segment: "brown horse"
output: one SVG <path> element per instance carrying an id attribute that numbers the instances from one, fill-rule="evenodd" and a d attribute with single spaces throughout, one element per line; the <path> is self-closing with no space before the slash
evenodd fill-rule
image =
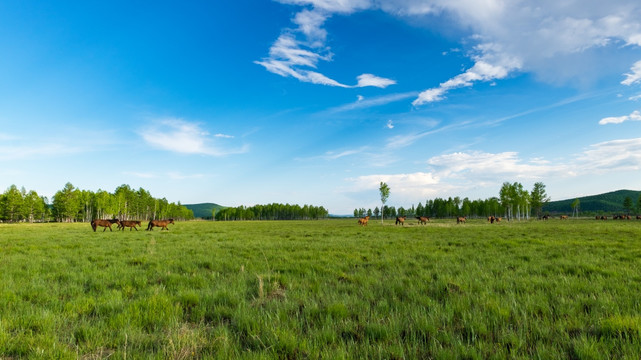
<path id="1" fill-rule="evenodd" d="M 400 217 L 396 217 L 396 220 L 395 225 L 398 225 L 400 223 L 403 227 L 404 225 L 404 223 L 407 217 L 406 216 L 402 216 Z"/>
<path id="2" fill-rule="evenodd" d="M 429 217 L 419 216 L 417 216 L 416 219 L 418 220 L 418 224 L 428 224 L 426 223 L 430 221 Z"/>
<path id="3" fill-rule="evenodd" d="M 567 220 L 568 218 L 568 216 L 566 215 L 561 215 L 560 218 L 562 220 Z"/>
<path id="4" fill-rule="evenodd" d="M 367 217 L 361 218 L 358 220 L 359 225 L 363 226 L 367 226 L 369 218 L 371 217 L 369 216 L 365 216 Z"/>
<path id="5" fill-rule="evenodd" d="M 135 220 L 121 220 L 118 228 L 124 231 L 125 226 L 130 228 L 130 232 L 132 229 L 132 228 L 136 230 L 137 232 L 137 227 L 135 226 L 141 226 L 141 221 Z"/>
<path id="6" fill-rule="evenodd" d="M 168 225 L 170 224 L 174 224 L 174 220 L 172 219 L 167 219 L 165 220 L 151 220 L 148 225 L 147 230 L 153 230 L 153 227 L 161 227 L 161 231 L 164 230 L 168 230 Z"/>
<path id="7" fill-rule="evenodd" d="M 105 220 L 99 219 L 95 219 L 91 221 L 91 225 L 94 232 L 96 232 L 97 227 L 99 226 L 104 227 L 103 233 L 108 228 L 112 231 L 111 225 L 115 223 L 120 225 L 120 221 L 117 219 L 111 219 Z"/>
<path id="8" fill-rule="evenodd" d="M 461 223 L 465 223 L 466 221 L 466 217 L 457 217 L 457 224 Z"/>

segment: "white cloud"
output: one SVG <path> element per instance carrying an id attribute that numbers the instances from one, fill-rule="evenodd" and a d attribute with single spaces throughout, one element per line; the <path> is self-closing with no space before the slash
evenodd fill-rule
<path id="1" fill-rule="evenodd" d="M 152 126 L 148 126 L 141 134 L 142 138 L 150 145 L 156 148 L 169 151 L 186 154 L 198 154 L 214 156 L 222 156 L 247 152 L 248 148 L 246 145 L 239 148 L 231 149 L 221 149 L 215 145 L 210 137 L 208 132 L 202 130 L 198 124 L 187 122 L 181 119 L 165 119 Z"/>
<path id="2" fill-rule="evenodd" d="M 622 123 L 626 121 L 641 121 L 641 112 L 637 111 L 633 111 L 630 115 L 621 116 L 617 117 L 607 117 L 600 120 L 599 123 L 600 125 L 613 124 L 618 124 Z"/>
<path id="3" fill-rule="evenodd" d="M 451 185 L 444 184 L 431 173 L 423 172 L 414 172 L 416 173 L 398 174 L 388 174 L 368 175 L 345 179 L 347 182 L 352 184 L 351 191 L 369 191 L 378 189 L 381 181 L 388 184 L 395 198 L 406 199 L 419 199 L 435 195 L 447 188 Z"/>
<path id="4" fill-rule="evenodd" d="M 394 127 L 393 121 L 391 119 L 387 121 L 386 127 L 389 129 L 393 129 Z"/>
<path id="5" fill-rule="evenodd" d="M 304 9 L 297 13 L 292 21 L 298 27 L 294 29 L 287 29 L 278 38 L 269 50 L 269 56 L 255 63 L 262 66 L 267 70 L 275 74 L 285 77 L 293 77 L 300 81 L 315 84 L 346 88 L 371 87 L 385 88 L 396 83 L 395 81 L 370 74 L 362 74 L 358 76 L 356 85 L 346 85 L 316 71 L 319 61 L 331 61 L 333 55 L 326 45 L 327 31 L 322 27 L 331 13 L 350 13 L 356 10 L 365 8 L 369 6 L 369 1 L 308 1 L 288 0 L 281 3 L 301 5 L 314 5 L 314 10 Z M 298 40 L 297 35 L 303 34 L 304 40 Z"/>
<path id="6" fill-rule="evenodd" d="M 641 170 L 641 138 L 634 138 L 632 139 L 622 139 L 603 142 L 592 145 L 578 157 L 577 162 L 582 172 L 586 174 L 601 174 L 616 171 L 636 171 Z"/>
<path id="7" fill-rule="evenodd" d="M 637 61 L 631 68 L 631 73 L 626 73 L 626 79 L 624 79 L 621 83 L 621 84 L 626 85 L 630 85 L 641 82 L 641 61 Z"/>
<path id="8" fill-rule="evenodd" d="M 633 96 L 632 96 L 628 98 L 628 100 L 635 101 L 640 100 L 641 98 L 641 94 Z"/>
<path id="9" fill-rule="evenodd" d="M 431 197 L 468 196 L 472 193 L 481 193 L 485 194 L 498 192 L 498 186 L 505 181 L 531 182 L 565 178 L 586 177 L 623 171 L 641 171 L 641 138 L 615 140 L 594 144 L 568 160 L 558 160 L 552 161 L 542 158 L 523 159 L 517 152 L 508 151 L 497 153 L 489 153 L 481 151 L 454 152 L 431 157 L 425 161 L 429 169 L 412 173 L 366 175 L 345 179 L 351 185 L 348 192 L 376 191 L 381 181 L 386 182 L 390 187 L 394 196 L 392 203 L 406 204 L 414 202 L 418 199 Z"/>
<path id="10" fill-rule="evenodd" d="M 606 2 L 591 0 L 576 2 L 549 0 L 524 0 L 508 2 L 501 0 L 461 0 L 457 1 L 437 0 L 278 0 L 282 3 L 309 7 L 313 9 L 305 8 L 294 21 L 299 27 L 298 32 L 317 39 L 325 39 L 327 33 L 321 30 L 325 19 L 334 14 L 346 16 L 358 11 L 380 10 L 401 18 L 407 18 L 411 24 L 431 24 L 434 16 L 448 17 L 451 25 L 470 34 L 462 43 L 477 44 L 469 56 L 474 64 L 460 74 L 442 82 L 439 86 L 429 88 L 421 93 L 414 102 L 414 106 L 443 100 L 447 92 L 457 88 L 473 86 L 474 82 L 500 80 L 517 71 L 532 72 L 539 78 L 555 82 L 566 81 L 573 78 L 580 79 L 599 71 L 579 57 L 594 49 L 607 46 L 641 46 L 641 4 L 632 0 L 614 0 Z M 635 64 L 622 84 L 629 85 L 641 81 L 641 61 Z M 267 59 L 259 64 L 283 76 L 289 72 L 298 73 L 300 69 L 279 70 Z M 319 46 L 314 53 L 324 58 L 326 49 Z M 309 76 L 303 72 L 298 78 L 302 81 L 311 81 Z M 330 85 L 332 81 L 318 81 Z M 318 15 L 310 16 L 316 11 L 324 17 Z"/>
<path id="11" fill-rule="evenodd" d="M 563 166 L 553 166 L 546 162 L 538 158 L 530 161 L 525 161 L 519 158 L 518 153 L 514 152 L 492 153 L 488 153 L 477 151 L 471 152 L 459 152 L 441 155 L 430 158 L 427 163 L 435 168 L 439 176 L 445 178 L 472 178 L 480 180 L 492 180 L 498 178 L 525 178 L 536 179 L 553 174 L 561 174 L 565 171 Z"/>
<path id="12" fill-rule="evenodd" d="M 363 74 L 357 77 L 358 81 L 357 87 L 364 87 L 371 86 L 380 88 L 384 88 L 388 86 L 396 84 L 396 81 L 384 78 L 378 77 L 374 75 L 370 74 Z"/>

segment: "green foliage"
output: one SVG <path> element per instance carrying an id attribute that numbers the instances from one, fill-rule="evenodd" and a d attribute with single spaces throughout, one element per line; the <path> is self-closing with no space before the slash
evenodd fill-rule
<path id="1" fill-rule="evenodd" d="M 8 222 L 29 221 L 27 222 L 44 221 L 48 213 L 48 209 L 46 205 L 46 199 L 39 196 L 36 192 L 32 190 L 27 193 L 24 187 L 19 191 L 16 185 L 12 185 L 2 194 L 0 194 L 0 220 Z"/>
<path id="2" fill-rule="evenodd" d="M 234 208 L 226 208 L 222 209 L 215 214 L 215 219 L 224 221 L 227 220 L 303 220 L 327 218 L 329 215 L 328 211 L 322 206 L 318 207 L 309 205 L 300 206 L 296 205 L 272 203 L 265 205 L 257 205 L 250 207 L 241 206 Z"/>
<path id="3" fill-rule="evenodd" d="M 641 323 L 638 295 L 641 291 L 641 267 L 637 266 L 641 248 L 641 229 L 636 222 L 579 220 L 487 223 L 483 220 L 470 220 L 463 227 L 450 220 L 434 220 L 427 226 L 371 223 L 364 229 L 351 220 L 268 222 L 180 222 L 168 232 L 119 232 L 93 233 L 86 223 L 0 224 L 2 257 L 0 279 L 0 357 L 73 359 L 106 358 L 386 358 L 507 358 L 636 359 L 641 352 Z"/>

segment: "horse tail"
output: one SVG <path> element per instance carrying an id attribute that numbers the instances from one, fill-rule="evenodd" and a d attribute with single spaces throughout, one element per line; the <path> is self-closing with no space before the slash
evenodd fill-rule
<path id="1" fill-rule="evenodd" d="M 96 220 L 92 220 L 91 222 L 91 226 L 94 232 L 96 232 L 96 228 L 97 228 L 95 221 Z"/>

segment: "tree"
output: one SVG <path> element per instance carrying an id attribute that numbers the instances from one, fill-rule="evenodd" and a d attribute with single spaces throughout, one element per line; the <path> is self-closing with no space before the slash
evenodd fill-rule
<path id="1" fill-rule="evenodd" d="M 53 202 L 53 209 L 55 218 L 59 221 L 71 222 L 74 220 L 80 209 L 79 201 L 76 190 L 72 184 L 68 182 L 63 189 L 59 191 L 54 195 Z"/>
<path id="2" fill-rule="evenodd" d="M 385 207 L 385 203 L 386 203 L 388 199 L 390 194 L 390 190 L 389 186 L 385 183 L 380 181 L 380 185 L 379 189 L 381 198 L 382 206 L 383 210 Z M 381 216 L 381 220 L 383 224 L 383 220 L 384 216 Z"/>
<path id="3" fill-rule="evenodd" d="M 637 213 L 641 213 L 641 194 L 640 194 L 637 201 Z"/>
<path id="4" fill-rule="evenodd" d="M 573 216 L 574 216 L 578 217 L 580 204 L 580 200 L 578 198 L 574 200 L 571 205 L 573 209 Z"/>
<path id="5" fill-rule="evenodd" d="M 536 212 L 537 219 L 542 216 L 542 207 L 550 201 L 550 197 L 546 194 L 545 185 L 541 182 L 535 183 L 532 191 L 530 197 L 531 205 Z"/>
<path id="6" fill-rule="evenodd" d="M 632 200 L 628 195 L 624 200 L 623 205 L 624 209 L 625 209 L 627 214 L 629 215 L 632 210 L 633 206 L 633 204 Z"/>
<path id="7" fill-rule="evenodd" d="M 380 213 L 380 209 L 377 207 L 376 206 L 373 212 L 374 216 L 377 217 L 378 217 L 378 216 Z"/>
<path id="8" fill-rule="evenodd" d="M 15 222 L 19 221 L 23 212 L 24 204 L 23 192 L 19 191 L 16 185 L 11 185 L 2 195 L 0 203 L 1 203 L 2 214 L 0 214 L 0 218 L 1 218 L 10 222 Z"/>

